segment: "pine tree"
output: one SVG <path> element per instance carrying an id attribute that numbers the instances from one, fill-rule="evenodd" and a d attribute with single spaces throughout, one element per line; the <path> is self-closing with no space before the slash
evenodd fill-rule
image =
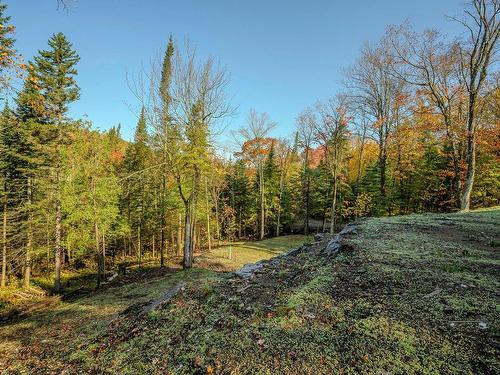
<path id="1" fill-rule="evenodd" d="M 34 59 L 33 75 L 44 101 L 44 115 L 49 123 L 55 126 L 55 135 L 53 140 L 54 150 L 52 157 L 55 191 L 55 274 L 54 291 L 58 292 L 61 288 L 61 284 L 62 248 L 62 222 L 61 189 L 62 173 L 61 152 L 63 145 L 63 134 L 64 118 L 68 110 L 68 105 L 78 99 L 80 90 L 76 83 L 75 78 L 77 74 L 76 65 L 80 59 L 78 55 L 72 48 L 71 44 L 62 33 L 56 33 L 48 41 L 50 49 L 40 51 Z"/>
<path id="2" fill-rule="evenodd" d="M 17 157 L 15 150 L 16 137 L 15 134 L 15 127 L 11 111 L 6 104 L 0 116 L 0 167 L 2 182 L 2 264 L 1 287 L 6 287 L 7 271 L 8 227 L 9 210 L 11 206 L 11 200 L 12 194 L 15 190 L 14 182 L 16 177 Z"/>
<path id="3" fill-rule="evenodd" d="M 34 76 L 34 66 L 31 62 L 28 66 L 28 73 L 25 79 L 23 87 L 16 98 L 17 136 L 17 151 L 22 161 L 19 168 L 22 179 L 22 184 L 19 188 L 24 194 L 20 217 L 23 221 L 18 224 L 22 230 L 26 239 L 26 244 L 24 274 L 24 286 L 29 287 L 32 265 L 32 252 L 36 242 L 35 233 L 40 223 L 39 217 L 46 217 L 44 213 L 48 195 L 44 190 L 44 173 L 50 165 L 50 160 L 49 156 L 52 150 L 52 145 L 44 145 L 44 139 L 46 135 L 50 138 L 54 130 L 50 124 L 46 123 L 47 119 L 44 115 L 44 99 Z"/>
<path id="4" fill-rule="evenodd" d="M 127 147 L 124 163 L 124 167 L 126 175 L 126 188 L 127 194 L 124 198 L 124 203 L 127 214 L 129 224 L 133 232 L 137 237 L 137 254 L 139 261 L 142 261 L 144 240 L 147 227 L 146 224 L 151 213 L 151 206 L 149 203 L 149 179 L 150 175 L 144 172 L 150 164 L 151 156 L 151 150 L 148 145 L 149 139 L 149 135 L 147 131 L 147 126 L 145 113 L 145 109 L 142 108 L 135 132 L 134 138 L 134 142 Z"/>
<path id="5" fill-rule="evenodd" d="M 16 98 L 16 102 L 17 106 L 16 111 L 16 115 L 22 122 L 31 121 L 36 121 L 40 123 L 48 121 L 44 115 L 45 111 L 44 104 L 44 99 L 37 79 L 35 75 L 35 65 L 30 62 L 27 68 L 27 74 L 21 90 Z"/>
<path id="6" fill-rule="evenodd" d="M 270 149 L 264 164 L 264 178 L 266 185 L 265 194 L 266 214 L 266 218 L 268 222 L 266 226 L 268 233 L 274 233 L 273 228 L 275 228 L 276 224 L 279 206 L 279 194 L 280 188 L 279 184 L 280 180 L 278 168 L 276 164 L 275 149 L 276 140 L 271 143 Z"/>
<path id="7" fill-rule="evenodd" d="M 161 161 L 163 165 L 161 180 L 161 184 L 160 221 L 161 225 L 160 248 L 160 266 L 164 268 L 164 258 L 167 243 L 165 231 L 166 222 L 167 202 L 168 164 L 168 158 L 169 154 L 167 149 L 169 144 L 168 140 L 171 121 L 171 117 L 169 113 L 171 101 L 172 99 L 170 93 L 170 85 L 172 77 L 172 70 L 174 47 L 172 36 L 170 36 L 163 62 L 160 87 L 160 94 L 162 103 L 161 130 L 161 153 L 162 157 Z"/>
<path id="8" fill-rule="evenodd" d="M 249 219 L 251 208 L 251 201 L 249 185 L 250 184 L 245 165 L 244 160 L 237 160 L 234 164 L 230 173 L 226 177 L 228 181 L 225 185 L 225 189 L 222 195 L 226 205 L 229 205 L 235 211 L 237 226 L 238 238 L 242 238 L 246 233 L 245 229 L 248 218 Z"/>

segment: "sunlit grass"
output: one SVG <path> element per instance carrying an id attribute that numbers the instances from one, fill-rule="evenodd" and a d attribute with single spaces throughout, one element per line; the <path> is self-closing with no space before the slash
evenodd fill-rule
<path id="1" fill-rule="evenodd" d="M 239 268 L 248 263 L 254 263 L 262 260 L 269 259 L 293 248 L 298 247 L 312 240 L 312 237 L 308 237 L 303 235 L 289 235 L 258 241 L 245 241 L 237 242 L 212 249 L 212 251 L 204 253 L 198 258 L 198 264 L 211 263 L 217 263 L 222 265 L 229 270 L 234 270 Z"/>

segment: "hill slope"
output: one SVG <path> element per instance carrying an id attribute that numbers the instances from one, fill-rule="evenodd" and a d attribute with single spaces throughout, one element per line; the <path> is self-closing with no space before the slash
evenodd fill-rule
<path id="1" fill-rule="evenodd" d="M 121 373 L 276 373 L 291 374 L 370 373 L 496 373 L 499 368 L 499 339 L 500 209 L 462 214 L 438 215 L 415 215 L 365 220 L 357 224 L 353 232 L 342 237 L 340 254 L 330 255 L 325 251 L 329 240 L 300 248 L 288 255 L 265 262 L 247 277 L 242 278 L 232 273 L 217 274 L 194 271 L 186 274 L 194 279 L 169 301 L 143 316 L 145 301 L 114 309 L 112 318 L 78 333 L 61 331 L 53 332 L 29 320 L 1 328 L 0 340 L 6 343 L 0 353 L 11 372 L 26 370 L 31 373 L 66 369 L 70 372 Z M 16 337 L 24 337 L 23 330 L 39 335 L 16 346 Z M 161 281 L 165 292 L 181 279 L 177 273 L 171 282 Z M 106 306 L 106 293 L 94 297 Z M 43 344 L 48 343 L 63 342 L 65 347 Z M 52 334 L 43 336 L 44 329 Z"/>

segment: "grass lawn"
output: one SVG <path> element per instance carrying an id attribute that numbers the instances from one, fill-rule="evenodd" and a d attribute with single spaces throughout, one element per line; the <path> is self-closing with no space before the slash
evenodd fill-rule
<path id="1" fill-rule="evenodd" d="M 308 237 L 301 235 L 288 235 L 269 239 L 265 239 L 260 241 L 252 241 L 238 242 L 212 249 L 212 251 L 204 253 L 195 259 L 196 264 L 208 265 L 230 271 L 240 268 L 244 265 L 250 263 L 254 263 L 260 260 L 271 258 L 287 250 L 303 245 L 304 243 L 312 241 L 312 237 Z"/>

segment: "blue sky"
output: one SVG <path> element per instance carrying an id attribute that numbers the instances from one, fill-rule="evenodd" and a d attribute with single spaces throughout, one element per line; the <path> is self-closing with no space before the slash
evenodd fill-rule
<path id="1" fill-rule="evenodd" d="M 127 85 L 126 76 L 138 73 L 165 45 L 170 34 L 179 42 L 189 39 L 196 46 L 201 56 L 214 55 L 231 73 L 229 92 L 232 102 L 238 109 L 234 117 L 230 119 L 229 130 L 243 126 L 249 109 L 254 108 L 260 112 L 266 112 L 279 124 L 274 135 L 287 135 L 292 132 L 298 112 L 319 100 L 333 95 L 341 89 L 342 70 L 354 62 L 364 41 L 375 41 L 382 35 L 387 25 L 400 23 L 408 18 L 417 30 L 427 27 L 438 28 L 453 37 L 461 32 L 457 24 L 446 19 L 445 15 L 460 15 L 463 8 L 463 0 L 330 0 L 251 0 L 74 0 L 70 12 L 57 10 L 56 0 L 7 0 L 8 12 L 16 28 L 17 48 L 28 60 L 40 49 L 46 48 L 48 38 L 58 30 L 65 33 L 81 57 L 78 81 L 81 88 L 81 99 L 71 106 L 71 115 L 76 118 L 87 115 L 97 128 L 105 129 L 121 122 L 123 136 L 129 139 L 133 133 L 137 114 L 129 109 L 138 104 Z"/>

